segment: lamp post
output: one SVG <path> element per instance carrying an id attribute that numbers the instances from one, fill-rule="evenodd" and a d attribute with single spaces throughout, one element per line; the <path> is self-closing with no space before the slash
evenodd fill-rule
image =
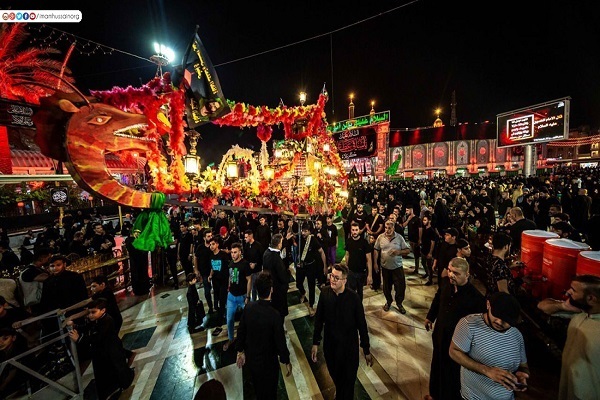
<path id="1" fill-rule="evenodd" d="M 162 79 L 163 74 L 162 67 L 166 66 L 175 59 L 175 54 L 173 50 L 165 45 L 154 42 L 154 48 L 155 54 L 150 57 L 150 61 L 157 65 L 156 77 L 161 77 Z"/>
<path id="2" fill-rule="evenodd" d="M 304 106 L 305 103 L 307 98 L 307 93 L 303 91 L 299 93 L 299 98 L 301 106 Z"/>
<path id="3" fill-rule="evenodd" d="M 193 129 L 186 132 L 186 136 L 188 136 L 190 145 L 190 149 L 189 153 L 185 156 L 184 160 L 185 170 L 186 174 L 192 178 L 198 176 L 200 169 L 199 155 L 198 157 L 196 153 L 197 142 L 200 134 Z"/>

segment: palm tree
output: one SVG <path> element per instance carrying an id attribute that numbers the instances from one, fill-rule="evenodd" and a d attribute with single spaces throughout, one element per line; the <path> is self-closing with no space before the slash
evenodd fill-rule
<path id="1" fill-rule="evenodd" d="M 60 62 L 47 57 L 60 52 L 56 49 L 48 47 L 44 49 L 33 47 L 18 51 L 19 46 L 23 43 L 28 34 L 25 30 L 25 24 L 0 24 L 0 97 L 8 99 L 22 101 L 39 105 L 39 98 L 53 94 L 57 85 L 62 66 Z M 69 75 L 71 70 L 65 69 L 64 79 L 69 82 L 74 81 Z"/>

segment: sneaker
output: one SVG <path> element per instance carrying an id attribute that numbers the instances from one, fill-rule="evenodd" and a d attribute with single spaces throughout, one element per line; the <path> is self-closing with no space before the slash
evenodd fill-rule
<path id="1" fill-rule="evenodd" d="M 222 333 L 223 329 L 224 328 L 218 327 L 214 329 L 212 333 L 212 336 L 217 336 Z"/>
<path id="2" fill-rule="evenodd" d="M 383 307 L 383 309 L 385 312 L 389 311 L 389 310 L 391 306 L 391 305 L 386 303 Z"/>
<path id="3" fill-rule="evenodd" d="M 406 310 L 405 309 L 402 305 L 398 305 L 398 309 L 401 314 L 406 314 Z"/>

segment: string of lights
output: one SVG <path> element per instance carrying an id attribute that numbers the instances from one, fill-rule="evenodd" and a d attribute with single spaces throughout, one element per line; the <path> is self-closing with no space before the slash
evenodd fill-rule
<path id="1" fill-rule="evenodd" d="M 600 135 L 594 135 L 592 136 L 577 138 L 571 138 L 566 140 L 548 143 L 547 142 L 547 146 L 552 147 L 569 147 L 587 145 L 593 144 L 600 143 Z"/>

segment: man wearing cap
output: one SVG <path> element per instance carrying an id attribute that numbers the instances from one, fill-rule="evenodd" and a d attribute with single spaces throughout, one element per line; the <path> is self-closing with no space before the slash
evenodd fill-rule
<path id="1" fill-rule="evenodd" d="M 458 249 L 456 243 L 459 234 L 457 228 L 446 228 L 443 232 L 444 236 L 444 240 L 437 248 L 433 264 L 433 271 L 437 273 L 438 281 L 438 285 L 439 285 L 443 276 L 447 276 L 447 267 L 451 259 L 456 256 Z"/>
<path id="2" fill-rule="evenodd" d="M 552 299 L 546 299 L 538 302 L 538 308 L 548 314 L 553 314 L 563 312 L 574 313 L 567 329 L 567 338 L 562 354 L 562 366 L 558 400 L 582 399 L 600 399 L 600 277 L 591 275 L 579 275 L 572 280 L 570 288 L 567 292 L 567 300 L 563 301 Z"/>
<path id="3" fill-rule="evenodd" d="M 457 257 L 452 259 L 448 267 L 448 278 L 442 278 L 442 283 L 436 293 L 425 321 L 425 327 L 428 332 L 434 325 L 432 337 L 433 343 L 433 355 L 432 359 L 429 386 L 430 395 L 436 400 L 448 399 L 452 400 L 460 398 L 460 366 L 451 359 L 448 353 L 455 327 L 460 319 L 471 314 L 484 312 L 486 308 L 485 298 L 469 280 L 469 263 L 463 258 Z"/>
<path id="4" fill-rule="evenodd" d="M 461 388 L 461 395 L 463 399 L 484 399 L 507 400 L 514 399 L 514 392 L 526 390 L 529 377 L 529 371 L 523 338 L 521 332 L 514 326 L 519 322 L 520 312 L 520 305 L 514 296 L 501 292 L 493 295 L 487 302 L 487 312 L 482 314 L 472 314 L 462 318 L 458 323 L 453 335 L 449 353 L 451 358 L 461 366 L 460 376 Z"/>

